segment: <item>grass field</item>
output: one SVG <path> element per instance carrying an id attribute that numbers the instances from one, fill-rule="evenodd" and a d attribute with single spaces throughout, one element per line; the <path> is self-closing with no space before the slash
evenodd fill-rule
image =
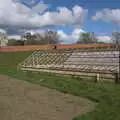
<path id="1" fill-rule="evenodd" d="M 83 81 L 85 80 L 77 77 L 68 76 L 64 76 L 46 73 L 37 73 L 17 71 L 15 67 L 21 61 L 32 52 L 19 52 L 17 53 L 8 53 L 2 54 L 0 52 L 0 74 L 6 74 L 13 77 L 18 79 L 27 81 L 32 83 L 39 84 L 46 87 L 57 90 L 64 93 L 69 93 L 73 95 L 82 97 L 87 98 L 92 101 L 93 101 L 98 104 L 95 109 L 95 110 L 82 116 L 75 116 L 77 117 L 72 120 L 120 120 L 120 86 L 119 84 L 107 83 L 95 83 L 92 81 Z"/>
<path id="2" fill-rule="evenodd" d="M 16 67 L 18 63 L 19 63 L 24 60 L 27 56 L 28 56 L 33 52 L 15 52 L 11 53 L 0 53 L 0 67 Z"/>

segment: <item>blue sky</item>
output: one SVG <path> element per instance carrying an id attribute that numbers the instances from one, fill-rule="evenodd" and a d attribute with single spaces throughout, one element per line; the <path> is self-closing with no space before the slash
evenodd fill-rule
<path id="1" fill-rule="evenodd" d="M 50 6 L 48 10 L 51 11 L 55 11 L 57 7 L 62 6 L 63 8 L 63 6 L 68 8 L 71 9 L 74 5 L 78 5 L 84 8 L 84 9 L 88 9 L 88 14 L 85 20 L 83 26 L 82 24 L 82 28 L 86 31 L 91 32 L 95 32 L 97 34 L 108 34 L 108 35 L 112 33 L 113 30 L 117 29 L 119 32 L 120 30 L 119 26 L 115 25 L 110 22 L 98 21 L 94 21 L 92 20 L 92 16 L 95 15 L 96 12 L 105 8 L 114 9 L 120 9 L 120 0 L 63 0 L 65 1 L 61 0 L 44 0 L 45 5 L 46 4 L 49 4 Z M 44 29 L 56 29 L 54 30 L 62 29 L 66 32 L 68 33 L 72 33 L 71 32 L 73 28 L 74 27 L 68 26 L 70 27 L 66 26 L 64 27 L 58 26 L 56 26 L 54 27 L 41 28 Z M 30 7 L 32 7 L 36 5 L 41 1 L 39 0 L 21 0 L 22 3 Z M 33 1 L 33 4 L 30 3 L 30 1 Z"/>
<path id="2" fill-rule="evenodd" d="M 75 5 L 79 5 L 84 8 L 87 9 L 88 9 L 88 15 L 85 20 L 82 28 L 86 31 L 93 32 L 95 32 L 97 34 L 108 34 L 108 35 L 112 33 L 113 30 L 118 29 L 116 30 L 120 31 L 120 27 L 111 23 L 111 22 L 98 21 L 94 21 L 92 20 L 92 16 L 95 15 L 96 11 L 97 11 L 101 10 L 105 8 L 114 9 L 120 9 L 120 0 L 63 0 L 65 1 L 61 0 L 44 0 L 45 3 L 50 4 L 51 4 L 52 8 L 51 6 L 50 10 L 53 11 L 57 8 L 56 7 L 60 6 L 64 6 L 70 9 Z M 58 27 L 59 30 L 59 28 L 64 30 L 64 31 L 69 33 L 70 31 L 71 33 L 72 27 Z M 57 28 L 56 26 L 55 28 Z"/>

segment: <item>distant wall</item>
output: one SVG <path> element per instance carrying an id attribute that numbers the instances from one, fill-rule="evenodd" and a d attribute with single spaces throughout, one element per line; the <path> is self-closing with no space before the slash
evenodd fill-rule
<path id="1" fill-rule="evenodd" d="M 50 49 L 50 46 L 48 45 L 32 45 L 28 46 L 12 46 L 2 47 L 0 48 L 0 52 L 11 52 L 24 51 L 28 51 L 41 50 Z"/>
<path id="2" fill-rule="evenodd" d="M 88 48 L 101 47 L 112 47 L 114 45 L 112 44 L 71 44 L 67 45 L 58 45 L 58 49 L 62 49 L 75 48 Z"/>
<path id="3" fill-rule="evenodd" d="M 12 46 L 0 47 L 0 52 L 10 52 L 25 51 L 30 51 L 39 50 L 54 49 L 54 47 L 55 45 L 27 45 L 29 46 Z M 111 44 L 70 44 L 66 45 L 56 45 L 58 47 L 55 48 L 60 49 L 76 48 L 84 48 L 99 47 L 110 47 L 114 45 Z"/>

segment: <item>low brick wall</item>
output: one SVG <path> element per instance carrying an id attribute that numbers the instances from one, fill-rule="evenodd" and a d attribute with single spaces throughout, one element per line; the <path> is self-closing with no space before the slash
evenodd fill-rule
<path id="1" fill-rule="evenodd" d="M 0 47 L 0 52 L 10 52 L 25 51 L 30 51 L 39 50 L 54 49 L 55 47 L 56 46 L 57 49 L 62 49 L 77 48 L 93 48 L 97 47 L 95 48 L 102 47 L 111 47 L 114 45 L 110 44 L 68 44 L 68 45 L 34 45 L 20 46 L 14 46 Z"/>
<path id="2" fill-rule="evenodd" d="M 58 45 L 58 49 L 62 49 L 75 48 L 94 48 L 97 47 L 95 48 L 100 47 L 112 47 L 114 45 L 112 44 L 71 44 L 67 45 Z"/>
<path id="3" fill-rule="evenodd" d="M 28 46 L 12 46 L 2 47 L 0 48 L 0 52 L 11 52 L 24 51 L 28 51 L 41 50 L 50 49 L 50 46 L 48 45 L 32 45 Z"/>

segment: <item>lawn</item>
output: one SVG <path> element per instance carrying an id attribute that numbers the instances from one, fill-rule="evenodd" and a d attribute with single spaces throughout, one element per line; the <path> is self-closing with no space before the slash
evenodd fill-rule
<path id="1" fill-rule="evenodd" d="M 15 52 L 11 53 L 0 53 L 0 67 L 16 67 L 18 63 L 19 63 L 24 60 L 27 56 L 28 56 L 33 52 Z"/>
<path id="2" fill-rule="evenodd" d="M 64 93 L 68 93 L 73 95 L 82 97 L 87 98 L 92 101 L 93 101 L 98 104 L 94 110 L 82 116 L 75 116 L 77 117 L 72 119 L 75 120 L 120 120 L 120 86 L 119 84 L 107 83 L 95 83 L 92 81 L 87 81 L 81 78 L 69 76 L 64 76 L 47 73 L 45 73 L 27 72 L 19 71 L 14 67 L 27 56 L 31 53 L 29 52 L 19 52 L 17 53 L 9 53 L 1 54 L 0 52 L 0 74 L 6 74 L 12 77 L 14 77 L 18 79 L 27 81 L 32 83 L 39 84 L 46 87 L 57 90 Z"/>

